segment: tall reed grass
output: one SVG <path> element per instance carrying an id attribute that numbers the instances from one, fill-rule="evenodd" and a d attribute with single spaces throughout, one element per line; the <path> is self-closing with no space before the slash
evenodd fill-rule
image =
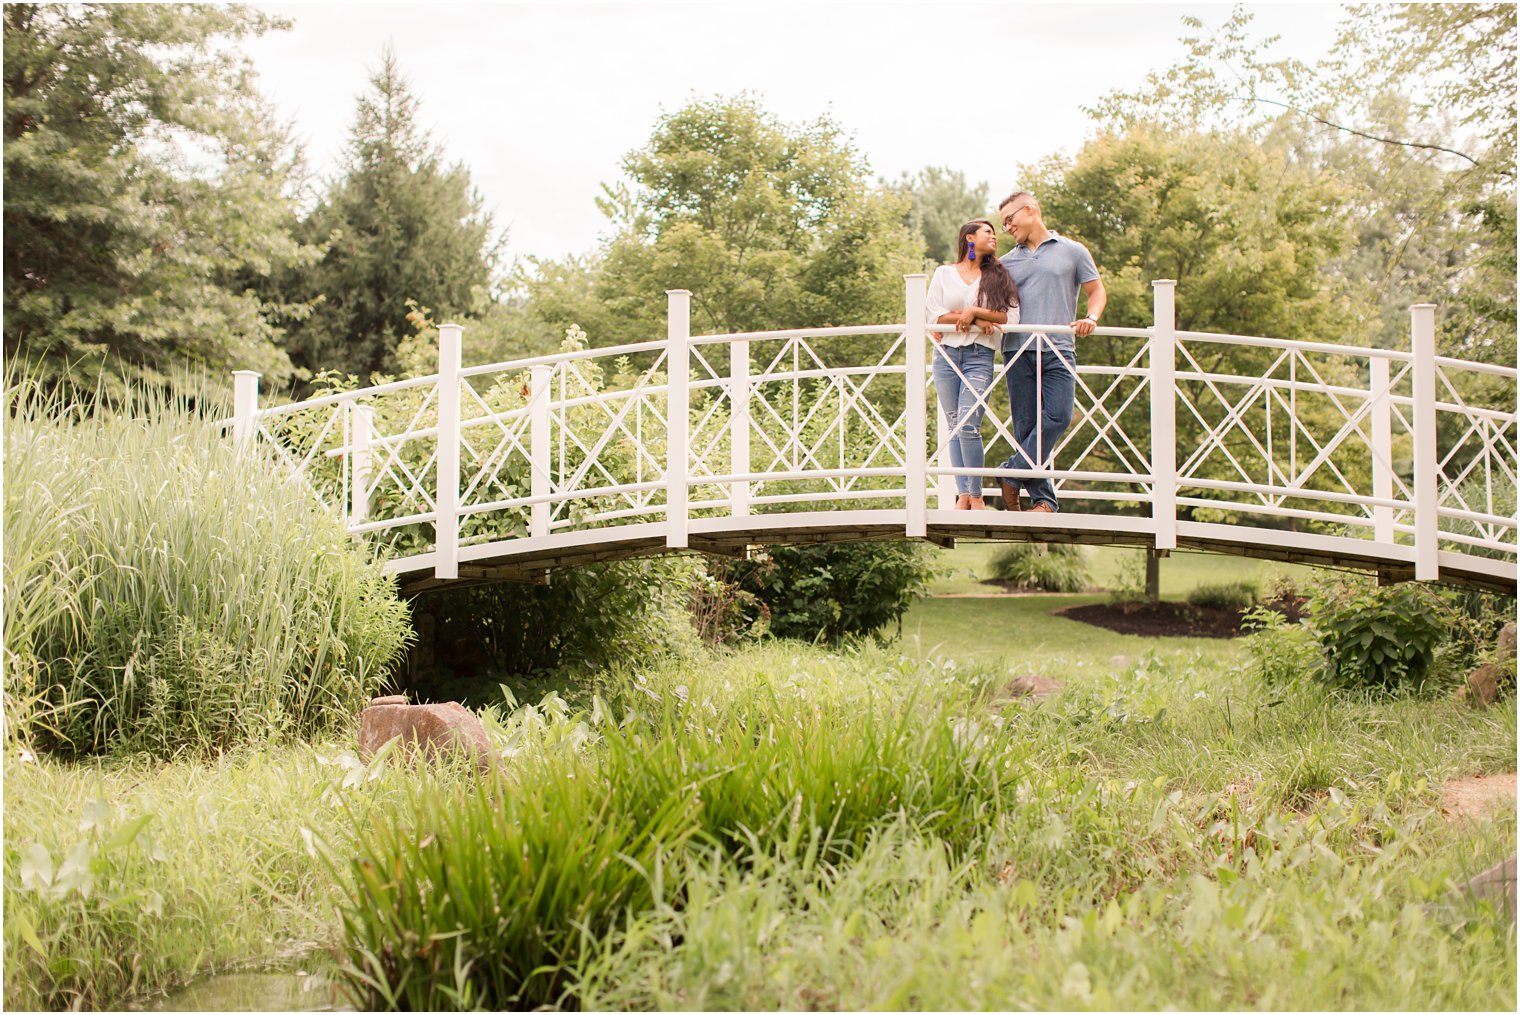
<path id="1" fill-rule="evenodd" d="M 935 838 L 954 856 L 970 851 L 999 807 L 1006 783 L 1025 774 L 1019 742 L 993 725 L 970 728 L 960 714 L 968 692 L 951 681 L 927 681 L 902 666 L 857 669 L 839 657 L 804 674 L 709 666 L 689 675 L 662 668 L 652 678 L 620 673 L 607 688 L 614 704 L 596 708 L 596 751 L 534 760 L 482 789 L 460 792 L 450 783 L 423 782 L 401 813 L 376 820 L 357 839 L 363 846 L 348 870 L 352 894 L 343 908 L 348 973 L 364 1005 L 391 1008 L 510 1007 L 565 1003 L 566 984 L 588 950 L 634 915 L 682 895 L 682 880 L 662 873 L 682 871 L 688 843 L 744 865 L 778 853 L 829 864 L 848 863 L 883 825 L 899 821 Z"/>
<path id="2" fill-rule="evenodd" d="M 191 402 L 140 391 L 110 406 L 98 398 L 78 400 L 22 382 L 8 388 L 4 462 L 6 537 L 4 550 L 5 700 L 9 734 L 44 748 L 80 754 L 122 749 L 167 756 L 184 749 L 213 750 L 272 737 L 308 735 L 350 717 L 375 688 L 407 639 L 405 608 L 378 564 L 283 466 L 254 451 L 243 452 Z"/>

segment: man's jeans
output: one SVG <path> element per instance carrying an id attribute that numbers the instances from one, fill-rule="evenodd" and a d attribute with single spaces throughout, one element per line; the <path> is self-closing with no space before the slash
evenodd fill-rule
<path id="1" fill-rule="evenodd" d="M 980 427 L 994 371 L 995 353 L 990 347 L 974 344 L 958 347 L 935 345 L 932 372 L 940 406 L 946 417 L 949 433 L 949 456 L 951 468 L 979 470 L 984 467 L 984 451 Z M 980 497 L 982 493 L 982 475 L 956 475 L 957 494 Z"/>
<path id="2" fill-rule="evenodd" d="M 1012 409 L 1013 434 L 1019 449 L 999 467 L 1011 469 L 1048 468 L 1056 444 L 1070 423 L 1074 407 L 1075 374 L 1074 354 L 1053 349 L 1040 337 L 1023 348 L 1005 349 L 1005 363 L 1011 361 L 1005 378 Z M 1059 510 L 1052 482 L 1047 478 L 1009 479 L 1017 489 L 1022 483 L 1033 504 L 1044 503 L 1054 510 Z"/>

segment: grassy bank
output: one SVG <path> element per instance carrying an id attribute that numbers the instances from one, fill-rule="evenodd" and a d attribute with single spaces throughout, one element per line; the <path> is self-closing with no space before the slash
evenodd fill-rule
<path id="1" fill-rule="evenodd" d="M 1437 808 L 1442 779 L 1512 769 L 1516 746 L 1514 703 L 1481 713 L 1445 700 L 1353 701 L 1307 687 L 1288 699 L 1264 690 L 1220 654 L 1146 653 L 1139 638 L 1061 646 L 1063 691 L 1039 703 L 1008 694 L 1006 666 L 984 661 L 773 644 L 713 658 L 700 667 L 650 666 L 599 679 L 607 718 L 534 708 L 493 729 L 510 760 L 503 795 L 452 774 L 426 775 L 382 761 L 366 770 L 340 749 L 296 746 L 170 765 L 5 761 L 7 1007 L 112 1006 L 216 968 L 264 964 L 344 940 L 337 904 L 362 923 L 351 888 L 318 854 L 325 845 L 340 872 L 428 858 L 459 887 L 502 876 L 480 844 L 509 829 L 540 862 L 537 875 L 569 889 L 598 869 L 621 871 L 617 884 L 567 894 L 598 913 L 543 907 L 527 926 L 545 951 L 524 957 L 554 973 L 537 984 L 561 1002 L 604 1008 L 797 1007 L 1512 1007 L 1515 995 L 1514 931 L 1504 916 L 1444 904 L 1449 883 L 1515 851 L 1514 809 L 1454 825 Z M 514 976 L 497 945 L 493 994 L 449 966 L 412 1002 L 508 1004 Z M 683 802 L 648 835 L 578 839 L 658 799 Z M 549 824 L 519 821 L 497 827 L 511 800 L 552 802 Z M 415 945 L 425 945 L 437 900 L 413 900 Z M 608 867 L 586 863 L 591 847 L 607 853 Z"/>

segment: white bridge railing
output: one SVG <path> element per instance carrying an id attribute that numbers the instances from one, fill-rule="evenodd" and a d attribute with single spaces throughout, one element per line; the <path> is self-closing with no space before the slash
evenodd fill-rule
<path id="1" fill-rule="evenodd" d="M 1168 550 L 1181 545 L 1363 568 L 1394 577 L 1461 581 L 1514 592 L 1516 570 L 1516 369 L 1436 356 L 1434 306 L 1414 306 L 1409 351 L 1176 330 L 1173 282 L 1154 282 L 1154 319 L 1148 328 L 1101 328 L 1079 345 L 1075 413 L 1056 448 L 1023 448 L 1041 469 L 998 470 L 1015 448 L 1000 366 L 986 402 L 984 478 L 1046 476 L 1060 492 L 1060 514 L 956 511 L 946 428 L 928 377 L 937 326 L 924 325 L 924 276 L 907 276 L 905 324 L 691 336 L 688 292 L 670 291 L 666 340 L 590 349 L 464 368 L 459 326 L 441 326 L 439 374 L 259 410 L 256 373 L 236 374 L 234 435 L 269 446 L 355 534 L 382 544 L 391 570 L 417 581 L 529 577 L 563 564 L 688 547 L 738 553 L 748 542 L 905 536 L 942 540 L 971 536 L 1127 542 Z M 1031 354 L 1064 328 L 1020 328 L 1020 354 Z"/>

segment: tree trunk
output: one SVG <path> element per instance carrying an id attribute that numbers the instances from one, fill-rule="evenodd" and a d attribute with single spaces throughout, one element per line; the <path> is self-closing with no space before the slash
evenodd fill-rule
<path id="1" fill-rule="evenodd" d="M 1150 603 L 1155 604 L 1160 603 L 1160 556 L 1153 550 L 1146 550 L 1145 590 L 1146 598 Z"/>

